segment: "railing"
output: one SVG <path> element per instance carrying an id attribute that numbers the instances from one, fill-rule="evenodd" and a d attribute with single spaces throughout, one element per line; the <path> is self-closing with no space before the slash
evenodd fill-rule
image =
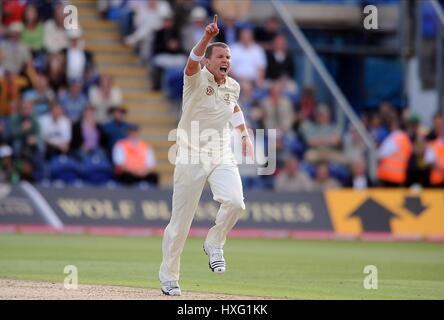
<path id="1" fill-rule="evenodd" d="M 345 97 L 330 74 L 321 61 L 319 57 L 298 26 L 292 19 L 282 2 L 277 0 L 270 0 L 277 13 L 280 17 L 305 54 L 311 64 L 317 72 L 325 84 L 337 103 L 337 104 L 348 119 L 363 140 L 368 150 L 369 160 L 369 170 L 371 178 L 375 179 L 376 175 L 377 155 L 375 145 L 371 137 L 353 110 L 350 104 Z"/>

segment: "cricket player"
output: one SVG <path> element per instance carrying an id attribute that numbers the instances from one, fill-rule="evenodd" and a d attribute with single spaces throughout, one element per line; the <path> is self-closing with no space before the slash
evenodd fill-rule
<path id="1" fill-rule="evenodd" d="M 164 232 L 162 248 L 163 258 L 159 273 L 159 278 L 162 284 L 161 290 L 166 295 L 176 296 L 181 295 L 179 283 L 180 257 L 206 181 L 208 181 L 215 201 L 220 202 L 220 208 L 217 214 L 215 224 L 209 231 L 203 245 L 204 252 L 209 258 L 209 266 L 212 271 L 220 274 L 225 272 L 226 264 L 223 254 L 223 249 L 227 235 L 245 209 L 241 178 L 231 149 L 229 123 L 242 134 L 242 151 L 244 156 L 253 157 L 253 149 L 242 112 L 237 102 L 240 92 L 240 85 L 228 75 L 230 68 L 230 49 L 224 42 L 209 43 L 219 32 L 217 22 L 218 18 L 216 14 L 212 22 L 207 26 L 201 39 L 191 51 L 184 72 L 184 84 L 182 114 L 178 127 L 177 141 L 178 147 L 174 176 L 174 186 L 172 204 L 172 215 L 169 223 Z M 196 126 L 198 126 L 198 139 L 190 139 Z M 202 59 L 205 65 L 201 69 Z"/>

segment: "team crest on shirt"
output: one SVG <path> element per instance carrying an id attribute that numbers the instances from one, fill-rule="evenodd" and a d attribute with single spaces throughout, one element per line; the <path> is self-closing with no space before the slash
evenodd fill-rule
<path id="1" fill-rule="evenodd" d="M 226 93 L 223 98 L 223 100 L 227 103 L 225 104 L 230 104 L 230 94 Z"/>
<path id="2" fill-rule="evenodd" d="M 209 96 L 213 95 L 215 93 L 214 89 L 210 86 L 209 85 L 206 89 L 206 95 Z"/>

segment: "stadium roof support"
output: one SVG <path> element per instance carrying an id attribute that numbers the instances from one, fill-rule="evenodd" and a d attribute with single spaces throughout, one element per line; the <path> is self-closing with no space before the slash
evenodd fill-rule
<path id="1" fill-rule="evenodd" d="M 355 113 L 350 104 L 330 74 L 321 61 L 319 57 L 298 26 L 293 20 L 284 6 L 279 0 L 270 0 L 275 9 L 283 21 L 306 55 L 310 62 L 318 73 L 344 113 L 360 135 L 369 151 L 369 169 L 372 179 L 375 179 L 376 175 L 377 156 L 375 145 L 371 137 Z"/>

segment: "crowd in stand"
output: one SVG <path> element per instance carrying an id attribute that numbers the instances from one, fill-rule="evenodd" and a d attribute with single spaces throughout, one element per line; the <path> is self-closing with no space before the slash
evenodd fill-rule
<path id="1" fill-rule="evenodd" d="M 444 187 L 444 122 L 442 114 L 435 114 L 432 128 L 423 128 L 418 115 L 410 114 L 408 108 L 395 108 L 388 102 L 382 101 L 378 109 L 363 113 L 360 118 L 377 146 L 378 165 L 375 179 L 370 177 L 368 165 L 368 149 L 356 130 L 351 126 L 343 132 L 334 120 L 332 107 L 318 101 L 315 88 L 298 86 L 295 80 L 294 56 L 289 48 L 286 35 L 278 19 L 271 17 L 259 26 L 248 21 L 249 1 L 191 0 L 104 1 L 98 0 L 98 7 L 105 19 L 113 20 L 119 24 L 123 43 L 133 48 L 138 55 L 141 63 L 149 68 L 154 90 L 163 90 L 172 100 L 181 98 L 183 70 L 189 52 L 201 36 L 212 14 L 216 12 L 221 16 L 220 33 L 216 41 L 225 41 L 231 48 L 231 75 L 240 83 L 241 93 L 239 101 L 251 129 L 276 129 L 277 170 L 273 176 L 258 176 L 248 168 L 240 167 L 246 189 L 274 189 L 280 191 L 312 191 L 343 187 L 362 189 L 376 186 L 395 187 L 418 185 L 425 187 Z M 3 180 L 29 179 L 36 173 L 35 162 L 47 161 L 65 154 L 75 155 L 80 161 L 98 150 L 115 165 L 114 174 L 122 183 L 132 183 L 141 179 L 156 185 L 158 177 L 151 169 L 155 164 L 155 157 L 151 149 L 139 140 L 136 127 L 125 121 L 125 110 L 122 106 L 122 93 L 113 84 L 110 76 L 96 74 L 93 56 L 82 48 L 80 32 L 64 32 L 60 23 L 62 15 L 55 5 L 53 18 L 45 12 L 45 18 L 37 6 L 35 15 L 47 19 L 39 29 L 39 23 L 25 23 L 23 32 L 17 32 L 19 26 L 10 20 L 2 22 L 8 34 L 2 40 L 2 117 L 0 127 L 2 134 L 2 156 L 2 164 Z M 41 30 L 41 44 L 32 36 L 24 34 Z M 139 154 L 134 162 L 124 155 L 125 151 Z M 8 46 L 14 47 L 20 54 L 9 54 Z M 28 12 L 34 10 L 25 8 L 22 16 L 33 16 Z M 125 166 L 132 169 L 130 176 L 125 171 Z M 47 40 L 46 32 L 50 32 L 51 41 Z M 145 165 L 145 170 L 133 169 Z M 11 156 L 18 161 L 10 161 Z"/>
<path id="2" fill-rule="evenodd" d="M 127 110 L 123 107 L 122 90 L 113 84 L 113 79 L 109 74 L 98 74 L 94 61 L 94 56 L 85 47 L 81 28 L 67 30 L 64 25 L 66 15 L 63 10 L 66 3 L 55 1 L 26 1 L 4 0 L 1 9 L 2 18 L 0 31 L 0 182 L 16 183 L 22 179 L 32 182 L 61 181 L 68 183 L 84 182 L 99 185 L 114 181 L 127 185 L 137 184 L 147 187 L 157 186 L 159 177 L 154 170 L 156 163 L 153 149 L 139 138 L 137 125 L 125 121 Z"/>
<path id="3" fill-rule="evenodd" d="M 422 128 L 417 115 L 409 115 L 408 108 L 403 109 L 395 108 L 388 102 L 382 101 L 380 107 L 362 115 L 361 119 L 373 138 L 377 148 L 378 166 L 375 180 L 369 177 L 367 148 L 357 131 L 352 126 L 343 133 L 332 120 L 332 108 L 317 100 L 315 89 L 310 87 L 301 88 L 296 84 L 294 58 L 288 47 L 286 35 L 278 19 L 270 17 L 262 25 L 255 25 L 248 20 L 249 1 L 235 1 L 150 0 L 146 1 L 117 1 L 101 6 L 103 15 L 118 22 L 121 27 L 122 41 L 138 52 L 141 61 L 153 71 L 153 89 L 168 92 L 173 100 L 181 97 L 182 73 L 188 53 L 199 39 L 212 14 L 217 13 L 221 16 L 220 33 L 216 40 L 226 42 L 231 48 L 231 74 L 241 85 L 240 104 L 252 129 L 277 129 L 277 172 L 272 176 L 257 176 L 256 171 L 240 166 L 245 188 L 273 188 L 280 191 L 308 191 L 344 187 L 362 189 L 377 186 L 390 187 L 420 185 L 424 187 L 439 187 L 444 185 L 444 125 L 440 114 L 435 115 L 433 127 L 429 130 Z"/>

